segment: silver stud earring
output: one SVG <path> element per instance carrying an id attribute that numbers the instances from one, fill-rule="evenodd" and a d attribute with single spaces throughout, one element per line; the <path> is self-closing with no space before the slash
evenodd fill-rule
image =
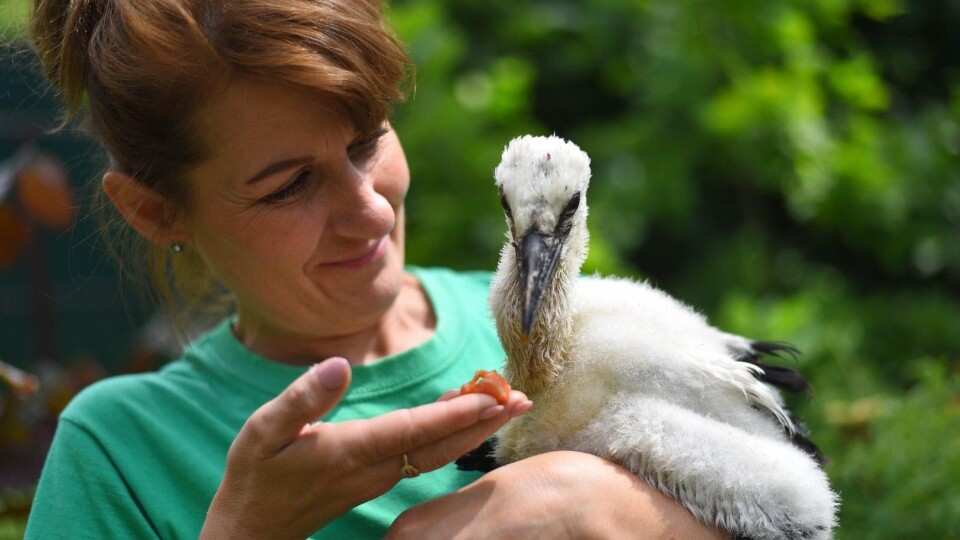
<path id="1" fill-rule="evenodd" d="M 170 243 L 169 247 L 170 251 L 174 254 L 179 254 L 184 251 L 184 247 L 183 242 L 175 241 Z"/>

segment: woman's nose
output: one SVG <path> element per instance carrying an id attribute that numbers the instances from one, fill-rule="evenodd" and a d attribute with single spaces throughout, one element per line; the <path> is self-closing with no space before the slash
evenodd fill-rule
<path id="1" fill-rule="evenodd" d="M 383 194 L 377 191 L 377 182 L 373 172 L 361 170 L 351 165 L 346 167 L 340 181 L 336 182 L 337 186 L 335 197 L 331 199 L 330 220 L 328 226 L 341 236 L 362 239 L 378 239 L 390 233 L 395 225 L 396 217 L 394 210 L 389 201 Z"/>

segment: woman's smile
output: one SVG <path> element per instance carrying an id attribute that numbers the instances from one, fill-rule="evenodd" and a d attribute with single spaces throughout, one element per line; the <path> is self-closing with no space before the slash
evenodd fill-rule
<path id="1" fill-rule="evenodd" d="M 383 260 L 387 252 L 388 242 L 389 236 L 384 236 L 371 245 L 365 252 L 355 257 L 348 255 L 339 260 L 335 260 L 331 262 L 323 263 L 320 268 L 332 270 L 359 270 L 372 265 Z"/>

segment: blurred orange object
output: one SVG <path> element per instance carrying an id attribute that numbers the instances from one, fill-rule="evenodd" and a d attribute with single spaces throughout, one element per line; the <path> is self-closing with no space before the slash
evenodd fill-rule
<path id="1" fill-rule="evenodd" d="M 6 384 L 13 389 L 15 393 L 22 397 L 27 397 L 36 393 L 39 388 L 39 383 L 36 376 L 0 360 L 0 381 Z"/>
<path id="2" fill-rule="evenodd" d="M 29 163 L 20 173 L 17 184 L 20 204 L 31 217 L 45 227 L 62 230 L 70 226 L 74 220 L 76 209 L 73 193 L 68 181 L 66 171 L 54 158 L 44 155 L 40 155 Z"/>
<path id="3" fill-rule="evenodd" d="M 31 229 L 24 221 L 22 217 L 7 204 L 0 203 L 0 268 L 6 269 L 11 267 L 19 254 L 30 238 Z"/>

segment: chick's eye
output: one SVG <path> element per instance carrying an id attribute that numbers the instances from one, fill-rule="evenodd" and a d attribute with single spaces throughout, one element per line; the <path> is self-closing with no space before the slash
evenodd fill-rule
<path id="1" fill-rule="evenodd" d="M 572 219 L 579 206 L 580 200 L 580 192 L 576 192 L 571 198 L 559 216 L 556 231 L 559 236 L 566 237 L 572 229 L 573 224 Z"/>
<path id="2" fill-rule="evenodd" d="M 501 188 L 500 193 L 500 202 L 505 214 L 508 218 L 512 219 L 512 213 L 508 202 Z"/>
<path id="3" fill-rule="evenodd" d="M 262 201 L 268 203 L 278 203 L 290 201 L 298 195 L 308 186 L 309 176 L 309 172 L 303 171 L 282 187 L 276 191 L 262 198 Z"/>
<path id="4" fill-rule="evenodd" d="M 570 220 L 576 212 L 579 206 L 580 200 L 580 193 L 578 190 L 571 198 L 562 212 L 559 219 L 560 222 L 565 222 Z"/>

